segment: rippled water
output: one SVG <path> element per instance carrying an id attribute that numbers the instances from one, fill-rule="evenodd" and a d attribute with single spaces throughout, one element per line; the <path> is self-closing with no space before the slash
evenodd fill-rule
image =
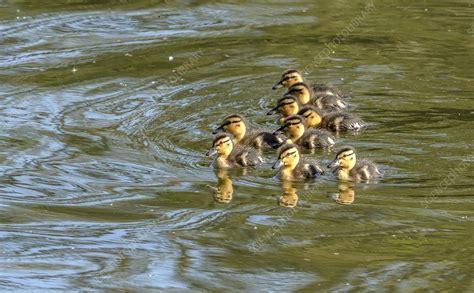
<path id="1" fill-rule="evenodd" d="M 0 1 L 0 173 L 0 290 L 109 289 L 252 290 L 287 291 L 411 291 L 422 290 L 463 292 L 474 291 L 473 270 L 474 218 L 473 177 L 474 9 L 472 1 L 379 1 L 327 56 L 317 57 L 365 8 L 365 3 L 352 1 L 230 1 L 219 4 L 212 1 L 103 1 L 5 1 Z M 267 153 L 268 163 L 261 169 L 216 174 L 204 154 L 210 145 L 210 131 L 227 113 L 243 112 L 254 126 L 274 128 L 274 119 L 263 115 L 281 93 L 269 89 L 284 70 L 291 67 L 306 69 L 308 80 L 331 82 L 351 94 L 356 113 L 371 124 L 369 129 L 358 135 L 341 135 L 339 144 L 352 144 L 358 149 L 359 156 L 375 160 L 385 172 L 385 178 L 377 184 L 340 185 L 329 175 L 317 181 L 284 186 L 284 201 L 299 202 L 294 209 L 277 206 L 283 188 L 268 165 L 275 155 Z M 219 203 L 214 200 L 216 187 L 230 195 Z M 315 155 L 326 163 L 335 155 L 316 151 Z"/>

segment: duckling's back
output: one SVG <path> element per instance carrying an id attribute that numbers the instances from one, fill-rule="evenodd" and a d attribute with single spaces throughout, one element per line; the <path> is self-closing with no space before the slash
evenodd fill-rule
<path id="1" fill-rule="evenodd" d="M 268 131 L 262 130 L 250 130 L 245 136 L 243 140 L 242 139 L 242 144 L 254 147 L 258 149 L 273 149 L 278 147 L 282 143 L 282 139 Z"/>
<path id="2" fill-rule="evenodd" d="M 230 161 L 240 166 L 245 167 L 253 167 L 258 165 L 263 162 L 263 158 L 261 155 L 260 151 L 256 149 L 249 146 L 237 145 L 239 146 L 235 146 L 232 152 L 229 157 L 229 161 Z"/>
<path id="3" fill-rule="evenodd" d="M 356 180 L 369 180 L 379 178 L 383 175 L 382 174 L 378 169 L 378 168 L 374 163 L 369 160 L 365 159 L 361 159 L 363 160 L 358 160 L 356 164 L 353 169 L 349 172 L 350 177 Z"/>
<path id="4" fill-rule="evenodd" d="M 329 148 L 335 144 L 335 139 L 333 135 L 328 131 L 324 129 L 307 129 L 301 138 L 294 142 L 304 147 L 309 149 L 320 148 Z"/>
<path id="5" fill-rule="evenodd" d="M 339 112 L 331 113 L 324 116 L 321 125 L 322 128 L 329 129 L 335 131 L 347 131 L 345 130 L 356 131 L 360 130 L 368 126 L 363 120 L 356 116 L 347 113 Z"/>
<path id="6" fill-rule="evenodd" d="M 319 176 L 323 174 L 323 170 L 320 164 L 317 160 L 310 158 L 301 158 L 301 160 L 293 171 L 293 177 L 297 179 L 305 179 L 314 178 Z"/>
<path id="7" fill-rule="evenodd" d="M 347 110 L 351 107 L 350 106 L 346 101 L 337 96 L 329 95 L 324 94 L 326 95 L 316 96 L 309 102 L 313 105 L 320 109 L 326 112 L 333 112 Z"/>
<path id="8" fill-rule="evenodd" d="M 326 84 L 320 83 L 315 83 L 317 84 L 312 84 L 311 87 L 316 96 L 327 95 L 332 95 L 343 99 L 347 99 L 351 97 L 345 94 L 339 89 L 335 87 Z"/>

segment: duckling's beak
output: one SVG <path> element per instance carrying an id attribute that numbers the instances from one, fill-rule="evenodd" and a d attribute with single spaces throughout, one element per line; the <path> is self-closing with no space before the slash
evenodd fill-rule
<path id="1" fill-rule="evenodd" d="M 286 128 L 286 125 L 281 126 L 280 128 L 273 132 L 273 135 L 275 135 L 283 133 L 285 128 Z"/>
<path id="2" fill-rule="evenodd" d="M 215 148 L 211 148 L 206 154 L 207 157 L 211 157 L 215 155 L 216 153 L 217 155 L 217 150 Z"/>
<path id="3" fill-rule="evenodd" d="M 278 113 L 278 106 L 275 107 L 271 109 L 271 110 L 267 112 L 267 115 L 272 115 Z"/>
<path id="4" fill-rule="evenodd" d="M 272 90 L 275 90 L 283 87 L 282 81 L 281 80 L 278 82 L 274 85 L 273 84 Z"/>
<path id="5" fill-rule="evenodd" d="M 283 165 L 283 161 L 280 159 L 276 161 L 272 167 L 272 169 L 280 169 Z"/>
<path id="6" fill-rule="evenodd" d="M 224 125 L 222 125 L 220 126 L 214 130 L 212 132 L 213 136 L 214 135 L 216 134 L 224 131 Z"/>
<path id="7" fill-rule="evenodd" d="M 337 158 L 334 160 L 329 164 L 328 165 L 327 167 L 330 168 L 334 168 L 339 166 L 340 164 L 338 159 Z"/>

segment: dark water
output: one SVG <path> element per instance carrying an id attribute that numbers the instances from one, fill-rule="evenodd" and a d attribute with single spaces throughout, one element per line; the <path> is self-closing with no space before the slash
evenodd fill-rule
<path id="1" fill-rule="evenodd" d="M 473 183 L 474 5 L 471 1 L 376 1 L 371 9 L 359 1 L 228 1 L 220 4 L 210 1 L 0 1 L 0 239 L 0 290 L 174 289 L 178 291 L 197 290 L 333 291 L 418 292 L 425 291 L 474 292 L 474 211 Z M 227 113 L 244 112 L 254 126 L 274 128 L 274 119 L 263 115 L 281 93 L 269 90 L 284 69 L 294 67 L 306 70 L 308 80 L 331 82 L 353 95 L 356 112 L 372 126 L 360 135 L 341 135 L 339 143 L 355 145 L 359 155 L 376 161 L 387 174 L 380 183 L 343 186 L 328 176 L 316 181 L 285 186 L 285 202 L 299 202 L 295 208 L 283 208 L 276 204 L 283 188 L 268 165 L 275 157 L 268 153 L 269 163 L 262 169 L 215 174 L 204 154 L 210 145 L 210 131 Z M 233 196 L 220 203 L 213 201 L 216 185 Z M 316 151 L 316 156 L 327 163 L 334 155 Z M 333 42 L 342 32 L 346 33 L 342 41 Z"/>

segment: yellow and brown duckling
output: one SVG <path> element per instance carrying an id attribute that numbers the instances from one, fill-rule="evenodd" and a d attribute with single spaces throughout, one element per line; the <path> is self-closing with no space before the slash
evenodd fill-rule
<path id="1" fill-rule="evenodd" d="M 280 81 L 275 84 L 272 88 L 274 90 L 279 88 L 284 87 L 288 88 L 297 83 L 304 82 L 303 76 L 302 76 L 301 72 L 295 69 L 289 69 L 284 72 L 281 77 Z M 310 86 L 313 91 L 315 96 L 323 96 L 327 95 L 334 96 L 345 99 L 350 96 L 345 95 L 342 91 L 334 87 L 329 86 L 321 83 L 317 83 Z"/>
<path id="2" fill-rule="evenodd" d="M 339 180 L 350 181 L 361 181 L 359 180 L 368 181 L 374 179 L 380 178 L 382 174 L 374 163 L 370 161 L 365 159 L 359 160 L 356 159 L 355 149 L 353 147 L 347 146 L 341 148 L 337 153 L 335 160 L 331 162 L 328 166 L 328 168 L 332 168 L 336 167 L 333 172 Z"/>
<path id="3" fill-rule="evenodd" d="M 307 158 L 302 158 L 300 154 L 298 146 L 294 144 L 286 144 L 279 148 L 278 153 L 278 159 L 272 167 L 274 169 L 279 169 L 277 175 L 280 179 L 285 180 L 298 180 L 314 178 L 322 174 L 323 171 L 318 161 L 313 159 Z"/>
<path id="4" fill-rule="evenodd" d="M 300 108 L 299 106 L 297 97 L 296 97 L 292 95 L 285 95 L 277 101 L 277 106 L 276 106 L 269 111 L 268 110 L 267 115 L 272 115 L 277 113 L 280 114 L 280 118 L 279 118 L 277 123 L 281 125 L 286 117 L 297 114 Z"/>
<path id="5" fill-rule="evenodd" d="M 227 116 L 219 127 L 213 131 L 213 134 L 216 134 L 222 131 L 227 132 L 233 135 L 234 137 L 233 141 L 234 145 L 246 145 L 254 147 L 258 149 L 272 148 L 276 148 L 282 144 L 283 140 L 270 132 L 259 130 L 255 130 L 249 129 L 248 124 L 244 117 L 239 114 L 232 114 Z"/>
<path id="6" fill-rule="evenodd" d="M 315 94 L 308 84 L 301 82 L 294 84 L 290 87 L 285 95 L 289 94 L 294 96 L 298 98 L 298 102 L 302 105 L 313 105 L 319 109 L 328 112 L 341 111 L 349 109 L 350 105 L 345 101 L 341 98 L 336 96 L 330 95 L 315 95 Z"/>
<path id="7" fill-rule="evenodd" d="M 329 148 L 335 144 L 335 139 L 333 135 L 328 131 L 324 129 L 307 129 L 304 122 L 304 117 L 297 115 L 293 115 L 286 118 L 285 119 L 282 126 L 274 132 L 274 134 L 283 133 L 287 136 L 290 142 L 301 146 L 308 149 L 323 148 Z"/>
<path id="8" fill-rule="evenodd" d="M 336 112 L 325 114 L 317 108 L 311 105 L 308 105 L 303 107 L 299 110 L 298 114 L 304 117 L 307 128 L 322 128 L 337 132 L 344 131 L 358 131 L 368 126 L 363 120 L 358 117 L 348 113 L 340 112 Z"/>
<path id="9" fill-rule="evenodd" d="M 264 161 L 259 150 L 248 146 L 235 146 L 229 134 L 225 133 L 220 133 L 214 137 L 211 149 L 207 152 L 206 156 L 212 156 L 217 155 L 214 161 L 214 167 L 219 169 L 223 168 L 242 167 L 254 167 L 263 162 Z"/>

